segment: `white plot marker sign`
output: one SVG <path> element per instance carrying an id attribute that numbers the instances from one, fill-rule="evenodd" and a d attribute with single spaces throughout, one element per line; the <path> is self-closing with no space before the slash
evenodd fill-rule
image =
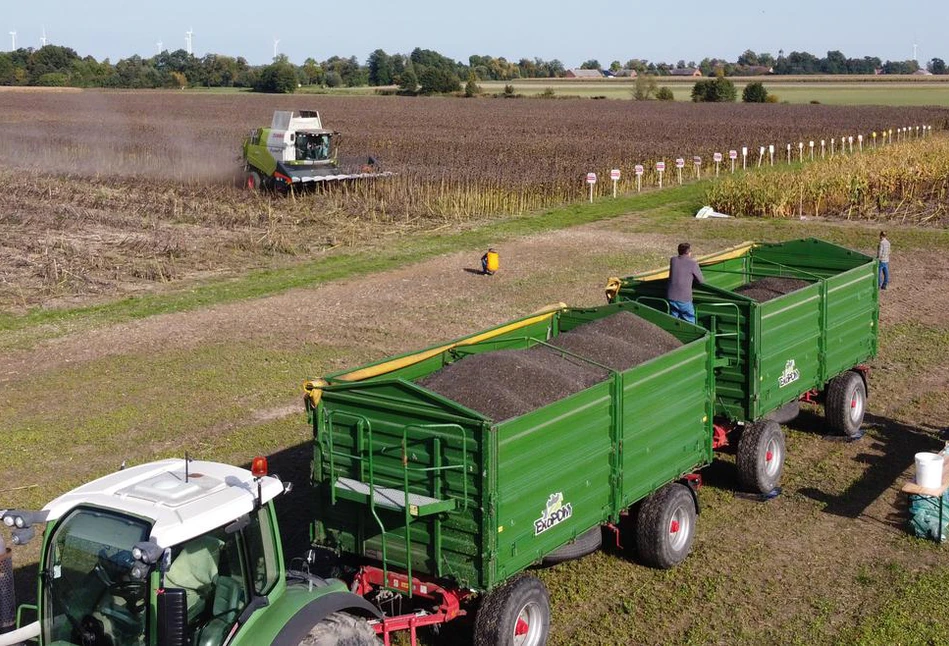
<path id="1" fill-rule="evenodd" d="M 719 175 L 720 165 L 723 159 L 722 153 L 716 152 L 713 154 L 713 158 L 716 168 L 716 177 L 720 176 Z"/>
<path id="2" fill-rule="evenodd" d="M 596 173 L 591 172 L 586 175 L 586 182 L 589 186 L 589 199 L 590 203 L 593 203 L 594 187 L 597 182 L 597 177 Z"/>
<path id="3" fill-rule="evenodd" d="M 748 169 L 747 168 L 747 164 L 748 148 L 746 147 L 742 147 L 743 169 L 744 170 Z"/>
<path id="4" fill-rule="evenodd" d="M 685 158 L 677 158 L 675 163 L 677 171 L 678 183 L 681 186 L 683 181 L 682 175 L 682 171 L 685 166 Z"/>
<path id="5" fill-rule="evenodd" d="M 636 164 L 634 171 L 636 176 L 637 184 L 637 192 L 641 192 L 642 181 L 642 177 L 644 173 L 644 166 Z"/>
<path id="6" fill-rule="evenodd" d="M 613 188 L 613 198 L 615 199 L 617 196 L 617 184 L 621 177 L 621 173 L 620 169 L 612 169 L 610 173 L 610 179 L 612 180 Z"/>
<path id="7" fill-rule="evenodd" d="M 665 161 L 661 161 L 657 162 L 655 167 L 658 174 L 658 186 L 661 190 L 663 179 L 663 175 L 666 169 Z"/>
<path id="8" fill-rule="evenodd" d="M 729 150 L 729 158 L 731 162 L 731 171 L 733 175 L 735 172 L 736 161 L 738 156 L 738 150 Z"/>
<path id="9" fill-rule="evenodd" d="M 770 166 L 774 166 L 775 147 L 774 144 L 770 144 L 768 147 Z"/>

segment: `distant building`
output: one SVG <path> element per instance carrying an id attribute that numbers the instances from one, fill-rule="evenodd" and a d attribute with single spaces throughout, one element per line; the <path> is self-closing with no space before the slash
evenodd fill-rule
<path id="1" fill-rule="evenodd" d="M 575 78 L 590 79 L 603 78 L 603 74 L 600 70 L 590 69 L 584 69 L 574 68 L 566 71 L 565 78 Z"/>
<path id="2" fill-rule="evenodd" d="M 914 72 L 913 71 L 913 75 L 922 76 L 931 76 L 932 74 L 933 73 L 925 69 L 921 68 Z"/>
<path id="3" fill-rule="evenodd" d="M 701 77 L 702 73 L 700 69 L 696 68 L 679 68 L 677 69 L 673 69 L 669 72 L 671 76 L 686 77 Z"/>
<path id="4" fill-rule="evenodd" d="M 638 74 L 636 70 L 628 69 L 622 69 L 615 72 L 614 74 L 616 77 L 627 78 L 637 78 Z"/>

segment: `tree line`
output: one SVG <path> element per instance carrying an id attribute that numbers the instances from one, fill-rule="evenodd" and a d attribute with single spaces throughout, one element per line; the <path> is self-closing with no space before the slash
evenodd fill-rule
<path id="1" fill-rule="evenodd" d="M 268 65 L 252 65 L 244 58 L 213 54 L 197 57 L 182 50 L 166 51 L 148 58 L 135 55 L 112 64 L 108 58 L 100 62 L 91 56 L 82 57 L 72 48 L 56 45 L 47 45 L 38 49 L 26 48 L 0 53 L 0 85 L 66 86 L 120 88 L 237 87 L 270 92 L 291 92 L 301 85 L 318 85 L 327 87 L 396 86 L 401 94 L 458 92 L 466 81 L 468 90 L 479 81 L 508 81 L 527 78 L 561 78 L 568 72 L 562 61 L 537 58 L 514 61 L 488 55 L 472 55 L 465 64 L 432 50 L 416 48 L 409 54 L 389 54 L 381 49 L 374 50 L 364 63 L 355 57 L 331 57 L 323 61 L 308 58 L 298 66 L 281 55 Z M 830 51 L 822 58 L 806 52 L 779 52 L 778 56 L 747 50 L 733 62 L 715 58 L 706 58 L 699 62 L 681 60 L 673 64 L 636 59 L 622 63 L 617 60 L 604 67 L 594 58 L 580 64 L 583 69 L 633 70 L 642 75 L 666 76 L 678 69 L 698 68 L 704 77 L 768 74 L 911 74 L 920 69 L 917 61 L 883 61 L 877 57 L 847 58 L 841 51 Z M 949 71 L 943 59 L 932 58 L 925 67 L 934 74 L 945 74 Z"/>

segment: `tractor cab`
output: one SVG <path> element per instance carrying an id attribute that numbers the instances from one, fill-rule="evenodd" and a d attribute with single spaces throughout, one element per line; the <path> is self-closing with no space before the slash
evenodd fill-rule
<path id="1" fill-rule="evenodd" d="M 308 164 L 331 163 L 336 157 L 338 132 L 322 130 L 304 130 L 289 134 L 294 146 L 295 158 L 288 163 Z"/>
<path id="2" fill-rule="evenodd" d="M 223 646 L 252 612 L 268 606 L 285 569 L 271 500 L 286 489 L 275 477 L 215 463 L 167 460 L 124 470 L 85 485 L 54 500 L 41 512 L 4 511 L 3 520 L 25 543 L 31 536 L 33 523 L 46 523 L 40 570 L 38 635 L 41 644 L 53 646 L 154 646 L 159 643 L 186 643 L 192 646 Z M 160 631 L 175 633 L 181 641 L 158 641 Z"/>

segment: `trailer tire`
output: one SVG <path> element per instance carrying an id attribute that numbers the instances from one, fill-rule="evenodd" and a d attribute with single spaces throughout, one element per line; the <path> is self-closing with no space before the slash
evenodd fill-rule
<path id="1" fill-rule="evenodd" d="M 769 420 L 773 420 L 779 424 L 786 424 L 797 418 L 800 413 L 800 400 L 795 400 L 784 405 L 768 414 L 765 418 Z"/>
<path id="2" fill-rule="evenodd" d="M 861 375 L 854 371 L 847 371 L 831 380 L 826 390 L 825 411 L 825 419 L 832 428 L 851 437 L 859 437 L 866 407 L 867 396 L 865 384 Z"/>
<path id="3" fill-rule="evenodd" d="M 249 191 L 258 191 L 262 189 L 263 185 L 260 175 L 255 171 L 249 171 L 244 174 L 243 186 Z"/>
<path id="4" fill-rule="evenodd" d="M 485 596 L 477 615 L 474 628 L 474 646 L 545 646 L 548 637 L 550 618 L 550 606 L 548 593 L 543 583 L 532 575 L 520 575 Z"/>
<path id="5" fill-rule="evenodd" d="M 640 506 L 636 526 L 636 544 L 640 560 L 645 564 L 656 568 L 667 569 L 679 564 L 688 556 L 694 537 L 697 519 L 696 506 L 691 493 L 687 487 L 678 483 L 671 483 L 660 489 L 644 500 Z"/>
<path id="6" fill-rule="evenodd" d="M 602 545 L 602 532 L 600 527 L 597 526 L 578 536 L 572 541 L 545 556 L 542 561 L 543 565 L 553 565 L 564 562 L 581 558 L 599 550 Z"/>
<path id="7" fill-rule="evenodd" d="M 778 423 L 773 420 L 768 419 L 746 426 L 739 439 L 736 460 L 741 486 L 744 490 L 764 494 L 769 493 L 775 489 L 779 483 L 783 470 L 786 451 L 784 435 Z"/>
<path id="8" fill-rule="evenodd" d="M 311 629 L 309 633 L 303 640 L 299 642 L 299 646 L 380 646 L 382 642 L 378 638 L 372 627 L 363 619 L 341 612 L 331 614 Z"/>

